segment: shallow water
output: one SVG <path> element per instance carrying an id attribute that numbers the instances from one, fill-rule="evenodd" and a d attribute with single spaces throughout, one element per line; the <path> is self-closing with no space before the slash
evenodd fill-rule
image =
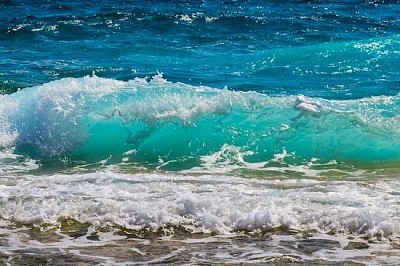
<path id="1" fill-rule="evenodd" d="M 226 264 L 252 263 L 260 264 L 321 265 L 337 265 L 339 261 L 344 265 L 396 265 L 399 258 L 399 246 L 395 244 L 387 244 L 368 242 L 362 239 L 344 239 L 332 237 L 326 240 L 325 236 L 277 235 L 250 236 L 244 235 L 219 236 L 199 235 L 194 238 L 179 239 L 167 237 L 156 239 L 138 239 L 118 237 L 104 233 L 99 235 L 97 240 L 89 240 L 84 237 L 79 237 L 69 241 L 69 244 L 53 242 L 48 242 L 44 245 L 33 240 L 29 240 L 31 245 L 21 245 L 23 249 L 14 249 L 11 255 L 5 256 L 11 265 L 44 263 L 59 265 L 80 263 L 87 264 L 137 265 L 158 264 L 207 264 L 211 263 Z"/>

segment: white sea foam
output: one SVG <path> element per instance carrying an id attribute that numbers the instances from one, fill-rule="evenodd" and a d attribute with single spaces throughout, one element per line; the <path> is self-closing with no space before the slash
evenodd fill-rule
<path id="1" fill-rule="evenodd" d="M 377 236 L 388 237 L 400 234 L 400 209 L 397 203 L 396 191 L 400 190 L 400 183 L 396 180 L 366 180 L 358 182 L 302 180 L 265 180 L 238 178 L 225 176 L 197 176 L 150 174 L 123 174 L 111 172 L 101 172 L 89 174 L 55 175 L 38 177 L 34 176 L 11 177 L 0 179 L 2 193 L 0 199 L 2 221 L 39 224 L 57 224 L 59 219 L 67 217 L 89 223 L 95 227 L 121 226 L 130 229 L 150 228 L 156 230 L 169 224 L 176 225 L 183 225 L 193 232 L 214 232 L 226 234 L 236 231 L 266 231 L 281 227 L 301 231 L 316 230 L 324 233 L 351 234 L 372 239 Z"/>

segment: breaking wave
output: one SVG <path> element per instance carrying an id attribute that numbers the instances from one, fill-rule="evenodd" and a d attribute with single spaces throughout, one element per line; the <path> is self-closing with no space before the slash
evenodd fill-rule
<path id="1" fill-rule="evenodd" d="M 109 164 L 128 163 L 150 168 L 163 167 L 182 170 L 209 164 L 257 165 L 262 168 L 276 161 L 292 164 L 301 164 L 312 161 L 325 163 L 333 161 L 352 162 L 371 162 L 396 161 L 400 159 L 400 96 L 379 96 L 354 100 L 330 100 L 301 96 L 290 96 L 272 97 L 254 92 L 241 92 L 200 86 L 196 87 L 181 83 L 173 83 L 166 80 L 159 74 L 151 78 L 138 78 L 126 82 L 98 77 L 94 75 L 80 78 L 66 78 L 35 87 L 27 88 L 9 95 L 0 95 L 0 145 L 2 154 L 11 153 L 39 160 L 51 158 L 67 158 L 73 162 L 88 163 L 107 159 Z"/>

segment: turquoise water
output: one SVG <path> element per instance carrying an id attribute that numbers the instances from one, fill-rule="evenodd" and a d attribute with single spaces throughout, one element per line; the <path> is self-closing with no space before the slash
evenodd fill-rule
<path id="1" fill-rule="evenodd" d="M 398 202 L 400 158 L 400 6 L 398 1 L 76 1 L 36 1 L 0 1 L 0 244 L 0 257 L 7 264 L 28 264 L 60 255 L 71 261 L 108 264 L 125 263 L 252 263 L 294 262 L 306 264 L 315 262 L 395 264 L 399 258 L 400 211 Z M 131 248 L 138 257 L 132 258 L 124 250 L 98 255 L 95 250 L 133 239 L 139 243 Z M 170 249 L 162 256 L 147 250 L 146 246 L 168 245 Z M 221 241 L 227 245 L 223 251 L 215 253 L 202 244 L 218 246 Z M 269 248 L 258 244 L 268 240 Z M 185 260 L 173 259 L 179 253 Z"/>
<path id="2" fill-rule="evenodd" d="M 205 158 L 218 152 L 227 153 L 223 159 L 235 164 L 258 163 L 260 168 L 265 168 L 281 154 L 281 164 L 303 164 L 311 162 L 326 163 L 332 161 L 348 163 L 374 163 L 388 161 L 398 161 L 400 157 L 400 120 L 398 114 L 400 106 L 400 96 L 380 96 L 351 100 L 329 100 L 315 97 L 297 96 L 270 96 L 256 92 L 235 91 L 168 82 L 160 74 L 148 79 L 137 78 L 126 82 L 92 76 L 63 79 L 35 87 L 27 88 L 13 94 L 1 96 L 1 110 L 3 124 L 3 150 L 38 160 L 53 158 L 64 158 L 73 163 L 93 163 L 107 158 L 109 164 L 130 163 L 151 169 L 158 168 L 188 169 L 203 165 Z M 240 155 L 242 162 L 233 162 Z"/>

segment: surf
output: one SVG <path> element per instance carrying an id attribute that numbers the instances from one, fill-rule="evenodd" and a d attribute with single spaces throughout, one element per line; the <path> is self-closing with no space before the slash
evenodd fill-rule
<path id="1" fill-rule="evenodd" d="M 227 146 L 237 154 L 221 160 L 231 160 L 236 156 L 242 157 L 243 163 L 260 163 L 263 168 L 279 154 L 286 154 L 284 159 L 292 164 L 304 164 L 311 161 L 328 162 L 332 160 L 368 162 L 396 161 L 400 159 L 400 135 L 399 120 L 400 96 L 383 96 L 349 100 L 330 100 L 299 95 L 274 97 L 254 92 L 243 92 L 170 82 L 159 74 L 149 78 L 137 78 L 127 81 L 102 78 L 95 75 L 78 78 L 66 78 L 22 90 L 9 95 L 0 95 L 1 147 L 16 154 L 40 160 L 57 157 L 85 163 L 107 159 L 110 164 L 131 163 L 150 168 L 169 166 L 178 169 L 188 169 L 203 165 L 212 154 L 225 154 Z"/>

